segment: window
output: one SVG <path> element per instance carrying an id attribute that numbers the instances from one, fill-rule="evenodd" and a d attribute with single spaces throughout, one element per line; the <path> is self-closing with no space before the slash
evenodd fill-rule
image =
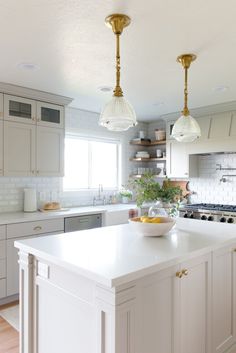
<path id="1" fill-rule="evenodd" d="M 120 143 L 119 141 L 100 139 L 92 139 L 85 138 L 75 135 L 68 135 L 65 139 L 65 176 L 63 182 L 64 190 L 73 190 L 97 188 L 100 183 L 105 188 L 117 189 L 119 184 L 120 147 Z"/>

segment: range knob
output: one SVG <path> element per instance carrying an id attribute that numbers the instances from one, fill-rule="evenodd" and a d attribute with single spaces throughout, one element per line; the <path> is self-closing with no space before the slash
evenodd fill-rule
<path id="1" fill-rule="evenodd" d="M 229 219 L 228 217 L 227 223 L 234 223 L 234 220 L 231 216 Z"/>
<path id="2" fill-rule="evenodd" d="M 207 220 L 207 216 L 206 215 L 202 215 L 201 218 L 201 220 Z"/>
<path id="3" fill-rule="evenodd" d="M 193 220 L 194 216 L 193 212 L 190 216 L 191 220 L 192 218 Z"/>
<path id="4" fill-rule="evenodd" d="M 183 217 L 186 218 L 188 218 L 188 213 L 185 213 Z"/>
<path id="5" fill-rule="evenodd" d="M 209 216 L 208 219 L 208 221 L 214 221 L 214 217 L 213 216 Z"/>
<path id="6" fill-rule="evenodd" d="M 225 217 L 221 217 L 220 220 L 220 222 L 224 223 L 225 221 L 226 223 L 226 218 Z"/>

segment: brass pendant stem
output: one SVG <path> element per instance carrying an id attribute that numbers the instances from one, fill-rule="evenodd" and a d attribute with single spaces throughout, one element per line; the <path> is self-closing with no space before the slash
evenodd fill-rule
<path id="1" fill-rule="evenodd" d="M 184 54 L 177 57 L 177 62 L 181 63 L 184 69 L 185 73 L 184 93 L 184 107 L 182 113 L 183 115 L 187 117 L 190 113 L 188 107 L 188 70 L 191 64 L 197 57 L 195 54 Z"/>
<path id="2" fill-rule="evenodd" d="M 118 97 L 122 97 L 123 95 L 122 88 L 121 90 L 120 83 L 120 49 L 120 34 L 117 33 L 116 36 L 116 84 L 115 88 L 113 92 L 114 92 L 114 96 Z"/>
<path id="3" fill-rule="evenodd" d="M 182 112 L 184 116 L 188 116 L 189 114 L 189 110 L 187 104 L 188 106 L 188 69 L 189 68 L 185 67 L 185 76 L 184 93 L 184 107 Z"/>
<path id="4" fill-rule="evenodd" d="M 121 14 L 113 14 L 111 15 L 106 17 L 105 21 L 106 25 L 107 25 L 112 28 L 113 31 L 116 36 L 116 85 L 114 91 L 114 96 L 118 97 L 122 97 L 123 95 L 122 88 L 121 90 L 120 83 L 120 68 L 121 70 L 120 63 L 120 36 L 122 33 L 124 28 L 128 26 L 129 25 L 131 20 L 130 19 L 127 15 Z"/>

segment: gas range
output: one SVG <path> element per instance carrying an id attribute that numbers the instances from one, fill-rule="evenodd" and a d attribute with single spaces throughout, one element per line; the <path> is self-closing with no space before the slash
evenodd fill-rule
<path id="1" fill-rule="evenodd" d="M 193 219 L 197 219 L 209 221 L 213 221 L 225 223 L 235 223 L 236 225 L 236 205 L 209 204 L 205 203 L 200 203 L 198 204 L 192 204 L 184 205 L 184 206 L 180 208 L 180 217 L 188 218 Z"/>

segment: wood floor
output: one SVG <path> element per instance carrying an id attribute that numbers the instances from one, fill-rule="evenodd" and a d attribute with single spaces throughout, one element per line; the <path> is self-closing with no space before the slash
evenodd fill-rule
<path id="1" fill-rule="evenodd" d="M 11 326 L 0 316 L 0 352 L 3 353 L 19 353 L 19 333 Z M 6 306 L 1 306 L 1 309 L 3 309 L 10 306 L 11 305 L 4 305 Z"/>

